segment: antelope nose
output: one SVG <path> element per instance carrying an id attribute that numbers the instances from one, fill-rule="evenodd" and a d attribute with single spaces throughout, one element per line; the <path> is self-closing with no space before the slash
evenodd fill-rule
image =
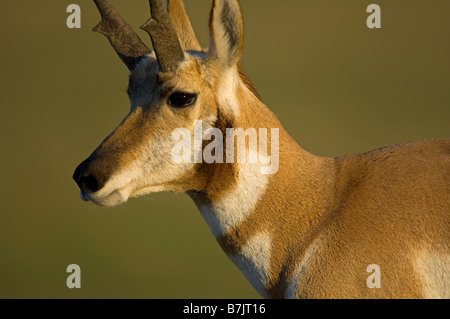
<path id="1" fill-rule="evenodd" d="M 88 176 L 81 175 L 75 180 L 78 185 L 83 192 L 87 191 L 93 193 L 99 190 L 97 179 L 92 175 L 86 175 Z"/>
<path id="2" fill-rule="evenodd" d="M 89 162 L 86 160 L 77 167 L 73 175 L 73 178 L 83 193 L 85 192 L 94 193 L 101 189 L 105 185 L 101 181 L 102 179 L 97 176 L 99 174 L 96 174 L 89 169 Z"/>

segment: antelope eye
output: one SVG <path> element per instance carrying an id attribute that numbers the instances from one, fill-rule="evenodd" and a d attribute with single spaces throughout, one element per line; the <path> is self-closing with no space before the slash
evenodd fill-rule
<path id="1" fill-rule="evenodd" d="M 177 92 L 170 95 L 170 96 L 168 100 L 168 104 L 173 107 L 187 107 L 192 105 L 196 102 L 197 98 L 197 94 L 182 92 Z"/>

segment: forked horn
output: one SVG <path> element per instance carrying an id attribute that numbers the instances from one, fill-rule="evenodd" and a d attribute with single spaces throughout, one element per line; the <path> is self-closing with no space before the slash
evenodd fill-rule
<path id="1" fill-rule="evenodd" d="M 184 53 L 175 30 L 172 24 L 163 0 L 149 0 L 151 12 L 151 17 L 141 28 L 149 34 L 151 38 L 160 69 L 163 72 L 173 72 L 184 59 Z"/>
<path id="2" fill-rule="evenodd" d="M 94 27 L 93 31 L 104 34 L 108 39 L 118 55 L 128 68 L 131 71 L 141 59 L 151 52 L 142 41 L 132 28 L 111 4 L 106 0 L 94 0 L 95 3 L 101 15 L 101 22 Z"/>

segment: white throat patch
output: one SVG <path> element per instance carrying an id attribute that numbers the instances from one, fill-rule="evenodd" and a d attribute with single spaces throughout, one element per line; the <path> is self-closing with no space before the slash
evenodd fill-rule
<path id="1" fill-rule="evenodd" d="M 269 278 L 271 255 L 271 249 L 272 243 L 270 235 L 264 231 L 250 239 L 238 255 L 233 256 L 229 256 L 230 260 L 237 266 L 259 294 L 264 298 L 268 298 L 266 287 Z"/>
<path id="2" fill-rule="evenodd" d="M 199 211 L 209 226 L 213 234 L 217 238 L 225 234 L 231 229 L 240 225 L 250 214 L 255 208 L 257 203 L 264 194 L 268 181 L 268 176 L 261 173 L 261 164 L 257 163 L 253 164 L 249 163 L 239 164 L 239 173 L 238 182 L 236 188 L 219 201 L 211 204 L 199 205 Z"/>

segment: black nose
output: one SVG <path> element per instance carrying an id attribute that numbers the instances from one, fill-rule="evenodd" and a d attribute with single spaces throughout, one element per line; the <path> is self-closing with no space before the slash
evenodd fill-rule
<path id="1" fill-rule="evenodd" d="M 91 160 L 87 159 L 78 166 L 73 174 L 73 178 L 79 187 L 81 191 L 86 192 L 94 193 L 103 188 L 104 184 L 103 179 L 98 177 L 100 175 L 92 170 Z"/>
<path id="2" fill-rule="evenodd" d="M 84 191 L 95 192 L 99 190 L 97 179 L 92 175 L 85 176 L 81 175 L 76 181 L 76 182 L 82 191 Z"/>

